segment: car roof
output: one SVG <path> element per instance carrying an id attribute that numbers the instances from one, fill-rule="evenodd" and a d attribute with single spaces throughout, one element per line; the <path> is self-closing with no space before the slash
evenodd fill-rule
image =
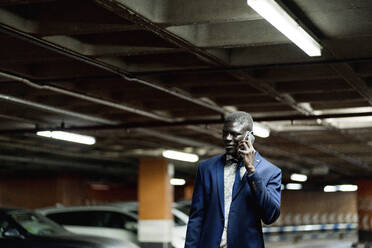
<path id="1" fill-rule="evenodd" d="M 114 212 L 123 213 L 125 214 L 136 218 L 136 215 L 128 211 L 127 210 L 117 206 L 96 205 L 92 206 L 77 206 L 57 207 L 52 207 L 37 209 L 37 212 L 41 213 L 45 215 L 55 213 L 63 213 L 79 211 L 110 211 Z"/>
<path id="2" fill-rule="evenodd" d="M 0 212 L 5 213 L 12 211 L 17 211 L 15 210 L 21 211 L 30 212 L 31 210 L 19 208 L 13 207 L 0 207 Z"/>
<path id="3" fill-rule="evenodd" d="M 130 211 L 138 208 L 138 204 L 133 202 L 128 202 L 130 203 L 121 203 L 106 205 L 100 205 L 78 206 L 71 206 L 63 207 L 65 206 L 53 207 L 49 207 L 45 208 L 37 209 L 37 212 L 44 214 L 61 213 L 79 211 L 111 211 L 123 213 L 131 216 L 137 218 L 137 214 Z M 178 215 L 176 216 L 183 215 L 185 216 L 180 217 L 184 219 L 186 218 L 184 217 L 189 218 L 185 214 L 178 210 L 174 208 L 172 208 L 172 213 Z"/>

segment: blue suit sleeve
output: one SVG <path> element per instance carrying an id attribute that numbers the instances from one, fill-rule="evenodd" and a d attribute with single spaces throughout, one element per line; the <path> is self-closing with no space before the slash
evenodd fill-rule
<path id="1" fill-rule="evenodd" d="M 280 214 L 281 187 L 281 178 L 282 176 L 280 168 L 271 176 L 266 186 L 261 177 L 257 172 L 247 175 L 247 179 L 257 200 L 258 207 L 260 208 L 261 214 L 261 218 L 264 223 L 268 225 L 276 221 Z"/>
<path id="2" fill-rule="evenodd" d="M 192 202 L 190 210 L 189 223 L 188 221 L 187 231 L 186 235 L 185 248 L 198 248 L 199 246 L 200 239 L 203 222 L 204 216 L 204 196 L 203 183 L 200 166 L 198 168 L 196 179 L 194 186 L 194 190 L 193 195 Z"/>

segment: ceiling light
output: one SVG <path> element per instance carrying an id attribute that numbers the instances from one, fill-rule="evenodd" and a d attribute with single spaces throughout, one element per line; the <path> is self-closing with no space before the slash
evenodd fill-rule
<path id="1" fill-rule="evenodd" d="M 270 23 L 283 34 L 294 43 L 307 54 L 310 56 L 321 56 L 321 45 L 313 38 L 277 3 L 273 0 L 247 0 L 247 4 Z"/>
<path id="2" fill-rule="evenodd" d="M 286 189 L 291 190 L 301 190 L 302 188 L 302 184 L 293 183 L 289 183 L 286 185 Z"/>
<path id="3" fill-rule="evenodd" d="M 325 192 L 336 192 L 337 190 L 337 186 L 333 185 L 326 185 L 323 190 Z"/>
<path id="4" fill-rule="evenodd" d="M 372 116 L 364 116 L 362 117 L 354 117 L 334 118 L 328 118 L 324 120 L 328 122 L 340 129 L 360 128 L 372 127 Z"/>
<path id="5" fill-rule="evenodd" d="M 307 181 L 307 176 L 303 174 L 299 174 L 293 173 L 295 174 L 291 174 L 290 179 L 294 181 L 304 182 Z"/>
<path id="6" fill-rule="evenodd" d="M 186 182 L 185 179 L 177 178 L 174 178 L 170 179 L 170 184 L 173 185 L 179 186 L 181 185 L 185 185 Z"/>
<path id="7" fill-rule="evenodd" d="M 198 155 L 194 154 L 181 152 L 170 150 L 166 150 L 162 152 L 163 157 L 165 157 L 171 159 L 183 161 L 188 162 L 197 162 L 199 159 Z"/>
<path id="8" fill-rule="evenodd" d="M 355 191 L 359 188 L 358 187 L 357 185 L 345 184 L 343 185 L 339 185 L 339 190 L 342 191 L 347 192 L 351 191 Z"/>
<path id="9" fill-rule="evenodd" d="M 91 189 L 99 191 L 105 191 L 110 189 L 109 185 L 101 184 L 92 184 L 90 185 Z"/>
<path id="10" fill-rule="evenodd" d="M 266 138 L 269 137 L 270 133 L 270 129 L 267 127 L 259 123 L 255 122 L 253 124 L 253 134 L 262 138 Z"/>
<path id="11" fill-rule="evenodd" d="M 88 145 L 92 145 L 96 143 L 96 141 L 94 137 L 83 135 L 72 133 L 61 131 L 40 131 L 36 133 L 37 135 L 50 138 L 67 141 L 79 143 Z"/>

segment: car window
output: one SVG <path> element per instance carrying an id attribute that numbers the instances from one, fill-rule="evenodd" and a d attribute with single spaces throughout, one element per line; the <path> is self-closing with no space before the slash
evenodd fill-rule
<path id="1" fill-rule="evenodd" d="M 117 228 L 124 229 L 134 233 L 137 233 L 137 220 L 131 216 L 123 214 L 123 213 L 110 212 L 110 216 L 108 222 L 106 223 L 106 227 Z"/>
<path id="2" fill-rule="evenodd" d="M 3 238 L 2 234 L 6 229 L 9 225 L 9 222 L 8 221 L 4 219 L 0 219 L 0 238 Z"/>
<path id="3" fill-rule="evenodd" d="M 51 235 L 64 234 L 66 231 L 63 227 L 40 215 L 29 212 L 26 212 L 17 210 L 15 211 L 9 212 L 9 214 L 14 221 L 16 222 L 21 226 L 28 232 L 31 234 L 36 235 Z"/>
<path id="4" fill-rule="evenodd" d="M 176 208 L 181 211 L 187 215 L 189 215 L 190 209 L 190 205 L 182 205 L 184 206 L 180 206 Z"/>
<path id="5" fill-rule="evenodd" d="M 173 215 L 174 217 L 174 222 L 175 226 L 183 226 L 187 224 L 183 221 L 183 220 L 179 218 L 175 215 Z"/>
<path id="6" fill-rule="evenodd" d="M 45 215 L 49 218 L 60 224 L 65 225 L 82 226 L 103 227 L 108 218 L 108 216 L 107 212 L 97 211 L 72 211 L 74 212 L 55 213 Z"/>
<path id="7" fill-rule="evenodd" d="M 99 227 L 118 228 L 127 230 L 133 232 L 137 232 L 137 220 L 131 216 L 120 213 L 109 211 L 99 211 L 93 210 L 91 211 L 78 211 L 59 213 L 47 214 L 47 217 L 62 225 L 81 226 Z"/>

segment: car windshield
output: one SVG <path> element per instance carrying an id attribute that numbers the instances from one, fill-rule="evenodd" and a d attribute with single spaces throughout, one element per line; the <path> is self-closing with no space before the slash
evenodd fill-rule
<path id="1" fill-rule="evenodd" d="M 12 218 L 28 232 L 31 234 L 44 236 L 53 235 L 63 234 L 67 232 L 64 228 L 45 217 L 31 212 L 17 211 L 13 211 L 9 213 L 9 214 Z"/>

